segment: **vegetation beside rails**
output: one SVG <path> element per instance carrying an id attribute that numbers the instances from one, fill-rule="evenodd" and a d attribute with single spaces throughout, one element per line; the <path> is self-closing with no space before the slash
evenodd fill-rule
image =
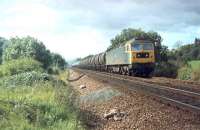
<path id="1" fill-rule="evenodd" d="M 35 78 L 35 83 L 33 84 L 27 82 L 33 82 L 30 80 L 24 80 L 20 85 L 16 84 L 14 87 L 9 84 L 0 84 L 0 129 L 5 130 L 46 130 L 70 130 L 83 129 L 80 122 L 78 118 L 78 113 L 72 103 L 73 101 L 73 97 L 74 93 L 67 82 L 63 82 L 56 78 L 52 83 L 52 79 L 48 80 L 44 79 L 39 81 L 38 75 L 42 77 L 39 73 Z M 59 77 L 63 79 L 65 75 Z"/>
<path id="2" fill-rule="evenodd" d="M 189 80 L 200 81 L 200 61 L 191 61 L 189 62 L 183 67 L 179 69 L 178 74 L 178 78 L 184 80 Z"/>
<path id="3" fill-rule="evenodd" d="M 0 37 L 0 130 L 72 130 L 83 129 L 83 128 L 79 120 L 79 114 L 78 110 L 74 106 L 73 104 L 74 92 L 66 81 L 68 73 L 64 70 L 67 66 L 67 62 L 65 60 L 61 55 L 50 52 L 44 45 L 41 41 L 29 36 L 20 38 L 16 37 L 8 40 Z"/>

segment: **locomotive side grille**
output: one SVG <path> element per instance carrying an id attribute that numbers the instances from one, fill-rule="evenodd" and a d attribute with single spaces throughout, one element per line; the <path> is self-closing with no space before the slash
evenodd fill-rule
<path id="1" fill-rule="evenodd" d="M 149 58 L 149 53 L 145 52 L 146 53 L 138 53 L 136 54 L 136 58 Z"/>

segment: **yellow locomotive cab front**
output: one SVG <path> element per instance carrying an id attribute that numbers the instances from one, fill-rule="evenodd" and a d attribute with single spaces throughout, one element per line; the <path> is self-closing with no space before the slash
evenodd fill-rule
<path id="1" fill-rule="evenodd" d="M 131 53 L 131 60 L 132 64 L 137 63 L 154 63 L 155 61 L 155 54 L 154 47 L 153 43 L 134 43 L 132 44 Z"/>

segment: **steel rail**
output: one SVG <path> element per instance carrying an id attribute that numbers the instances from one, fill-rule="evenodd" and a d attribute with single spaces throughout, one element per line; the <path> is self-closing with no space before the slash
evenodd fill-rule
<path id="1" fill-rule="evenodd" d="M 169 87 L 161 85 L 158 85 L 154 83 L 147 83 L 144 81 L 140 81 L 134 80 L 134 79 L 127 76 L 103 72 L 94 71 L 90 70 L 75 69 L 73 70 L 78 71 L 87 75 L 90 74 L 92 74 L 88 76 L 94 75 L 98 76 L 100 78 L 105 77 L 103 78 L 107 77 L 106 80 L 110 81 L 110 79 L 121 81 L 126 84 L 130 86 L 129 87 L 133 88 L 133 87 L 149 93 L 150 94 L 160 98 L 166 101 L 174 104 L 177 105 L 177 104 L 181 106 L 186 107 L 193 110 L 200 112 L 200 93 L 197 93 L 192 91 L 184 90 L 176 88 Z M 132 87 L 131 85 L 132 83 Z"/>

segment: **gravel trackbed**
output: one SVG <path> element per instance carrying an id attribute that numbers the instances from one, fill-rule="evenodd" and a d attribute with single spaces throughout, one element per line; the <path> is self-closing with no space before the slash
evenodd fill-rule
<path id="1" fill-rule="evenodd" d="M 80 78 L 71 82 L 71 84 L 75 90 L 79 93 L 80 103 L 80 109 L 85 123 L 88 129 L 97 130 L 200 130 L 200 115 L 196 113 L 185 111 L 161 102 L 158 100 L 154 100 L 153 96 L 146 95 L 145 93 L 136 91 L 130 90 L 121 84 L 117 86 L 112 86 L 107 83 L 100 81 L 98 81 L 89 76 L 85 75 Z M 116 121 L 112 119 L 105 119 L 104 114 L 112 109 L 117 109 L 125 114 L 121 121 Z M 81 75 L 81 74 L 70 69 L 70 79 L 75 79 Z M 85 85 L 85 88 L 80 88 L 79 85 Z"/>

